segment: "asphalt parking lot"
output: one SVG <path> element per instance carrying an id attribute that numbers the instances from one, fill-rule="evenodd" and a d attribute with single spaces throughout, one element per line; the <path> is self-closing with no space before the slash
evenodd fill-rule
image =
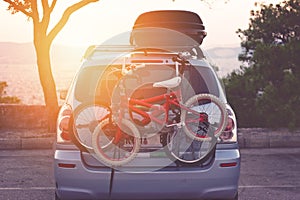
<path id="1" fill-rule="evenodd" d="M 300 199 L 300 148 L 280 148 L 272 149 L 241 149 L 242 161 L 239 189 L 240 200 L 296 200 Z M 54 184 L 52 166 L 53 150 L 6 150 L 0 152 L 0 159 L 1 163 L 0 172 L 0 200 L 26 200 L 30 199 L 49 200 L 54 199 Z"/>
<path id="2" fill-rule="evenodd" d="M 300 199 L 300 148 L 291 149 L 281 148 L 275 149 L 242 149 L 241 152 L 242 159 L 240 180 L 239 185 L 239 191 L 240 199 L 245 200 L 296 200 Z"/>

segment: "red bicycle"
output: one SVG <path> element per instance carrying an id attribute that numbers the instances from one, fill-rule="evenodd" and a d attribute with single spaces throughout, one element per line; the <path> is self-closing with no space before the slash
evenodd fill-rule
<path id="1" fill-rule="evenodd" d="M 109 166 L 120 166 L 126 164 L 135 158 L 141 147 L 141 138 L 150 135 L 160 134 L 162 146 L 171 160 L 175 161 L 180 164 L 197 164 L 205 162 L 215 147 L 217 139 L 224 129 L 226 125 L 227 116 L 225 104 L 215 96 L 210 94 L 198 94 L 193 96 L 183 103 L 181 90 L 182 76 L 184 70 L 190 63 L 179 55 L 173 58 L 175 65 L 176 76 L 168 80 L 153 83 L 152 88 L 165 88 L 167 92 L 162 94 L 147 98 L 140 99 L 128 94 L 125 82 L 128 77 L 134 77 L 137 69 L 147 67 L 148 63 L 123 65 L 121 69 L 113 70 L 113 73 L 119 73 L 120 80 L 117 86 L 117 101 L 112 103 L 109 109 L 102 105 L 96 105 L 108 111 L 93 131 L 92 142 L 92 148 L 97 158 Z"/>

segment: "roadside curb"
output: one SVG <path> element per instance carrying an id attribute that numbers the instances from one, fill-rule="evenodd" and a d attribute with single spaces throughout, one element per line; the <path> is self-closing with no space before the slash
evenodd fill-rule
<path id="1" fill-rule="evenodd" d="M 47 138 L 0 138 L 0 150 L 16 150 L 35 149 L 49 149 L 53 148 L 54 139 L 56 139 L 54 137 L 51 137 Z"/>
<path id="2" fill-rule="evenodd" d="M 238 140 L 240 148 L 279 148 L 296 147 L 300 147 L 300 130 L 295 131 L 291 132 L 286 129 L 276 129 L 276 130 L 260 128 L 242 128 L 238 130 Z"/>
<path id="3" fill-rule="evenodd" d="M 247 129 L 238 129 L 238 139 L 240 148 L 284 148 L 288 147 L 292 148 L 300 148 L 300 130 L 290 132 L 286 129 L 279 129 L 275 130 L 258 128 L 251 128 Z M 14 130 L 4 131 L 0 129 L 0 150 L 18 150 L 41 149 L 52 149 L 55 139 L 55 133 L 47 133 L 43 130 Z"/>
<path id="4" fill-rule="evenodd" d="M 53 144 L 55 140 L 55 133 L 49 133 L 44 129 L 14 129 L 16 130 L 10 129 L 0 129 L 0 150 L 9 150 L 42 149 L 51 149 L 53 148 Z"/>

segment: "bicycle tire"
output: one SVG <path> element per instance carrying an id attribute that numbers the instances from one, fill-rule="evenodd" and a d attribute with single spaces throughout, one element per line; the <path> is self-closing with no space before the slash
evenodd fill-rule
<path id="1" fill-rule="evenodd" d="M 111 112 L 109 108 L 100 104 L 90 103 L 85 103 L 80 105 L 74 110 L 74 111 L 70 119 L 71 124 L 70 122 L 69 127 L 70 129 L 73 134 L 70 134 L 71 138 L 71 139 L 76 146 L 82 151 L 87 152 L 94 152 L 91 143 L 92 139 L 92 135 L 96 127 L 100 122 L 101 121 L 109 117 Z"/>
<path id="2" fill-rule="evenodd" d="M 178 166 L 198 166 L 206 162 L 213 154 L 216 146 L 217 140 L 216 138 L 209 141 L 200 141 L 194 140 L 187 136 L 183 129 L 179 129 L 172 132 L 167 133 L 161 137 L 163 137 L 162 141 L 163 148 L 166 154 L 169 158 L 171 160 Z"/>
<path id="3" fill-rule="evenodd" d="M 210 141 L 213 137 L 218 138 L 227 125 L 227 116 L 226 105 L 217 97 L 213 95 L 209 94 L 199 94 L 192 97 L 186 101 L 185 106 L 187 108 L 190 110 L 193 110 L 193 112 L 189 111 L 186 109 L 182 109 L 181 121 L 184 122 L 183 129 L 188 136 L 192 139 L 199 141 Z M 198 121 L 201 119 L 201 115 L 207 115 L 207 121 Z"/>
<path id="4" fill-rule="evenodd" d="M 112 144 L 114 137 L 112 134 L 111 138 L 107 138 L 109 133 L 106 126 L 114 126 L 114 128 L 120 128 L 119 125 L 114 124 L 109 121 L 109 119 L 104 119 L 106 120 L 101 121 L 99 125 L 95 128 L 92 139 L 92 145 L 97 159 L 106 165 L 111 167 L 124 165 L 128 163 L 134 159 L 139 151 L 140 147 L 140 134 L 138 130 L 133 123 L 128 120 L 124 119 L 121 120 L 122 132 L 125 128 L 126 133 L 123 133 L 128 135 L 128 131 L 130 131 L 129 135 L 132 136 L 133 141 L 132 148 L 130 152 L 127 151 L 125 146 L 117 146 L 120 145 L 126 145 L 126 141 L 121 141 L 125 143 Z M 121 159 L 115 159 L 115 151 L 117 148 L 120 157 L 120 150 L 121 151 L 125 151 L 127 152 L 121 152 L 123 154 L 129 155 Z M 102 146 L 101 146 L 100 142 L 103 142 L 104 139 L 107 139 L 107 144 Z M 111 148 L 115 148 L 113 152 L 110 151 Z M 112 158 L 108 156 L 113 153 Z M 101 136 L 105 136 L 103 137 L 100 139 Z"/>

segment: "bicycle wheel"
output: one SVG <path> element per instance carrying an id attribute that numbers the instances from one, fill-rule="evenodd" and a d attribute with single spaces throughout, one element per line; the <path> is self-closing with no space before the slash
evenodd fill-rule
<path id="1" fill-rule="evenodd" d="M 209 141 L 200 141 L 194 140 L 187 136 L 183 129 L 179 128 L 169 132 L 163 135 L 162 142 L 163 147 L 165 152 L 170 159 L 178 165 L 183 166 L 193 166 L 202 164 L 208 160 L 214 151 L 216 144 L 216 138 Z"/>
<path id="2" fill-rule="evenodd" d="M 135 158 L 140 148 L 140 135 L 138 130 L 133 123 L 126 119 L 122 119 L 121 124 L 118 125 L 110 122 L 109 119 L 104 119 L 95 129 L 92 139 L 92 145 L 97 159 L 99 160 L 108 166 L 121 166 L 129 162 Z M 119 135 L 116 134 L 119 132 Z"/>
<path id="3" fill-rule="evenodd" d="M 72 138 L 73 141 L 78 148 L 83 151 L 89 152 L 93 152 L 92 143 L 92 135 L 95 129 L 100 122 L 106 118 L 110 117 L 110 110 L 108 107 L 101 105 L 91 103 L 89 104 L 82 104 L 75 109 L 70 121 L 71 121 L 70 127 L 74 134 L 71 134 Z"/>
<path id="4" fill-rule="evenodd" d="M 199 141 L 209 141 L 220 136 L 222 132 L 225 128 L 227 123 L 227 116 L 226 105 L 216 97 L 210 94 L 199 94 L 190 98 L 185 104 L 185 108 L 182 109 L 181 121 L 184 122 L 183 129 L 190 138 Z"/>

